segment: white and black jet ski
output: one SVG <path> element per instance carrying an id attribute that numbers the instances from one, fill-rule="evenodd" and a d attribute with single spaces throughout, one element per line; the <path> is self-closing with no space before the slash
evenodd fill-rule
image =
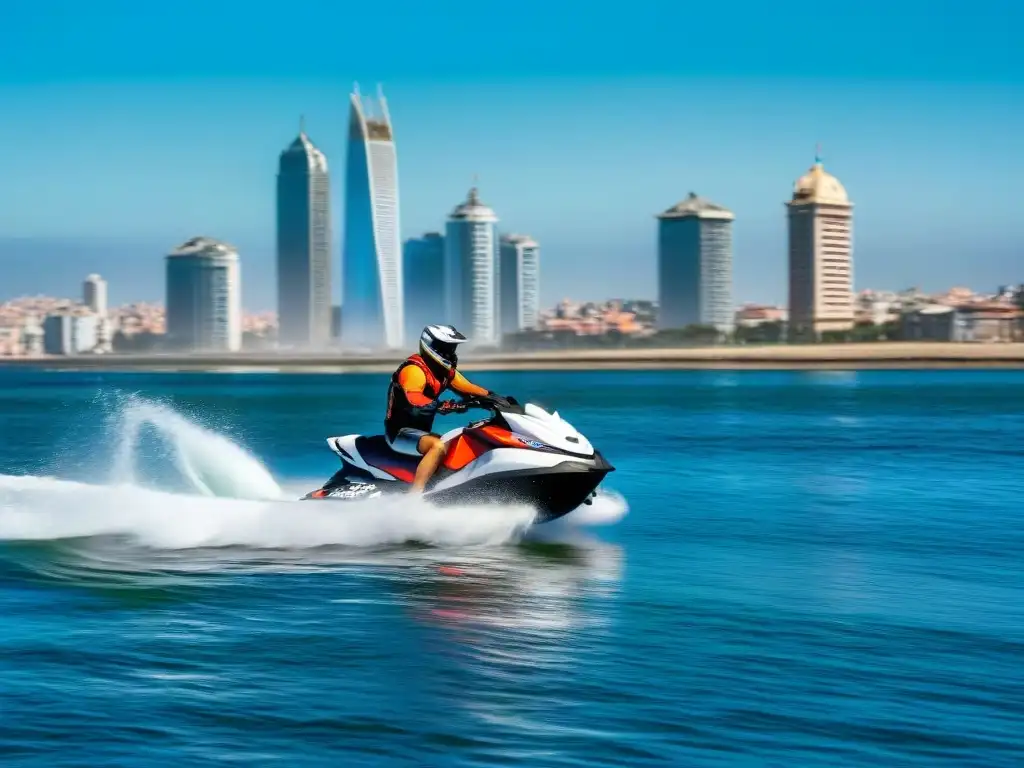
<path id="1" fill-rule="evenodd" d="M 491 410 L 491 417 L 452 430 L 441 437 L 446 446 L 446 455 L 424 491 L 423 498 L 437 504 L 488 503 L 530 503 L 537 511 L 536 522 L 552 521 L 593 500 L 598 486 L 613 468 L 582 434 L 555 413 L 550 413 L 533 404 L 520 405 L 516 400 L 492 396 L 464 400 L 468 406 Z M 319 489 L 307 494 L 303 499 L 345 501 L 409 490 L 420 458 L 392 451 L 384 435 L 328 437 L 327 444 L 341 458 L 342 468 Z"/>

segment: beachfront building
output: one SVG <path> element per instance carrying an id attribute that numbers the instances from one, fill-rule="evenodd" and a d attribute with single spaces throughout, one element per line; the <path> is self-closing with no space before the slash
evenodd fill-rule
<path id="1" fill-rule="evenodd" d="M 852 204 L 845 189 L 838 179 L 824 170 L 819 157 L 810 170 L 795 182 L 792 197 L 786 204 L 788 210 L 789 340 L 818 339 L 824 333 L 850 331 L 854 324 L 854 302 L 852 268 Z"/>
<path id="2" fill-rule="evenodd" d="M 453 208 L 446 226 L 445 249 L 445 304 L 447 321 L 469 337 L 469 343 L 476 346 L 496 346 L 499 342 L 499 312 L 497 240 L 496 229 L 497 218 L 493 210 L 481 202 L 477 188 L 473 187 L 469 191 L 466 201 Z"/>
<path id="3" fill-rule="evenodd" d="M 907 341 L 977 342 L 984 343 L 1017 342 L 1023 337 L 1021 323 L 1024 313 L 1016 305 L 998 301 L 988 300 L 957 306 L 934 303 L 912 307 L 901 313 L 898 325 L 900 339 Z"/>
<path id="4" fill-rule="evenodd" d="M 350 108 L 344 206 L 343 281 L 343 313 L 342 341 L 345 346 L 372 349 L 399 348 L 403 345 L 404 309 L 402 258 L 399 225 L 399 197 L 396 150 L 392 125 L 385 99 L 380 91 L 375 103 L 362 98 L 357 87 L 350 98 Z"/>
<path id="5" fill-rule="evenodd" d="M 658 215 L 659 222 L 658 253 L 659 329 L 676 329 L 694 325 L 712 326 L 722 333 L 732 332 L 734 325 L 732 251 L 732 228 L 734 213 L 691 192 L 687 198 Z"/>
<path id="6" fill-rule="evenodd" d="M 168 340 L 175 348 L 188 351 L 207 351 L 233 352 L 241 350 L 242 324 L 239 256 L 234 246 L 206 237 L 196 237 L 185 242 L 166 257 L 166 328 Z"/>
<path id="7" fill-rule="evenodd" d="M 499 250 L 499 302 L 501 317 L 501 334 L 510 334 L 536 329 L 539 321 L 539 244 L 527 235 L 508 234 L 501 236 Z"/>
<path id="8" fill-rule="evenodd" d="M 407 240 L 404 245 L 404 264 L 403 268 L 405 303 L 406 337 L 415 340 L 426 325 L 447 323 L 445 301 L 444 238 L 439 232 L 428 232 L 421 237 Z"/>
<path id="9" fill-rule="evenodd" d="M 329 345 L 331 338 L 331 239 L 329 177 L 326 156 L 312 143 L 301 124 L 298 136 L 279 156 L 277 183 L 277 275 L 278 341 L 281 346 L 322 350 Z"/>
<path id="10" fill-rule="evenodd" d="M 47 316 L 43 323 L 43 351 L 49 355 L 76 355 L 90 353 L 97 349 L 98 339 L 97 332 L 98 316 L 91 313 L 72 313 L 71 312 Z"/>

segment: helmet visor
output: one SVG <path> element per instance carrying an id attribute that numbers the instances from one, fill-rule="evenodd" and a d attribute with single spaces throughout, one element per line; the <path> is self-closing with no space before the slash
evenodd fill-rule
<path id="1" fill-rule="evenodd" d="M 436 341 L 431 345 L 433 349 L 439 357 L 453 367 L 458 363 L 457 345 L 449 342 Z"/>

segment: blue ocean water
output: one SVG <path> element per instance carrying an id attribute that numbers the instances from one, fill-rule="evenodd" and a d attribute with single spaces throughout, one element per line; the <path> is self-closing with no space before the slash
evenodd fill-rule
<path id="1" fill-rule="evenodd" d="M 1024 424 L 1024 372 L 702 372 L 490 373 L 474 376 L 485 386 L 559 410 L 616 464 L 607 498 L 560 523 L 525 531 L 524 509 L 482 507 L 445 512 L 406 501 L 342 509 L 292 501 L 337 468 L 324 437 L 380 429 L 385 375 L 115 374 L 0 370 L 0 759 L 4 766 L 497 766 L 1016 766 L 1024 763 L 1024 516 L 1020 503 Z"/>

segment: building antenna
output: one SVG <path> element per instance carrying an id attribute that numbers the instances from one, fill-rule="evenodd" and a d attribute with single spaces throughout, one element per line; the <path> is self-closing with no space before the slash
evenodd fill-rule
<path id="1" fill-rule="evenodd" d="M 304 115 L 300 115 L 300 134 L 303 135 L 305 134 L 305 117 Z"/>
<path id="2" fill-rule="evenodd" d="M 816 145 L 815 160 L 815 165 L 822 165 L 821 156 L 821 144 L 819 141 Z"/>

